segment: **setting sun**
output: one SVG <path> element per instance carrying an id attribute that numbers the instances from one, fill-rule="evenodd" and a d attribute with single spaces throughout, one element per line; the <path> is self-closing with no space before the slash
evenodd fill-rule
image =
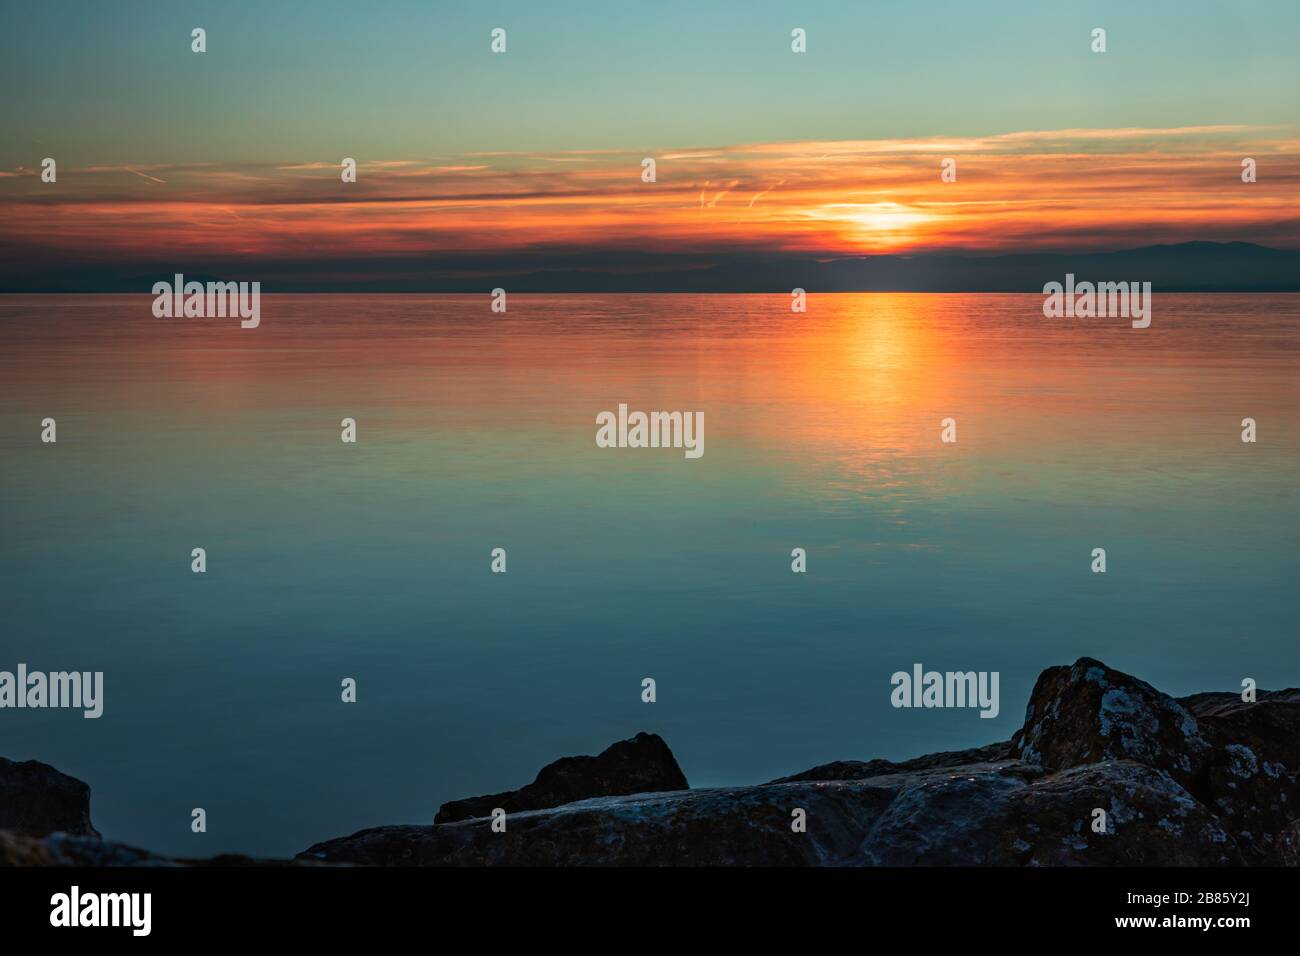
<path id="1" fill-rule="evenodd" d="M 843 241 L 858 247 L 874 249 L 879 248 L 895 249 L 906 246 L 917 239 L 920 226 L 932 222 L 936 217 L 915 210 L 895 202 L 877 202 L 873 203 L 833 203 L 818 208 L 816 217 L 836 226 Z"/>

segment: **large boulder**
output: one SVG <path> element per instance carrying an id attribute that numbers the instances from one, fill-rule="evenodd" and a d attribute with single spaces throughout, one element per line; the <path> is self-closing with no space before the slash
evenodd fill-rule
<path id="1" fill-rule="evenodd" d="M 1128 760 L 1166 771 L 1181 781 L 1190 781 L 1199 771 L 1212 748 L 1192 714 L 1176 700 L 1141 681 L 1090 658 L 1081 658 L 1073 665 L 1048 668 L 1039 677 L 1032 692 L 1023 727 L 1013 737 L 1014 753 L 1026 762 L 1057 771 L 1108 760 Z"/>
<path id="2" fill-rule="evenodd" d="M 90 788 L 86 783 L 64 774 L 49 765 L 35 761 L 16 762 L 0 757 L 0 829 L 33 836 L 42 836 L 58 831 L 80 836 L 99 837 L 90 820 Z"/>
<path id="3" fill-rule="evenodd" d="M 632 738 L 615 743 L 596 756 L 582 756 L 561 758 L 544 767 L 532 783 L 517 790 L 453 801 L 443 804 L 435 817 L 435 823 L 447 823 L 488 816 L 498 807 L 511 814 L 518 811 L 549 808 L 593 797 L 684 790 L 689 786 L 674 756 L 662 738 L 655 734 L 639 733 Z"/>
<path id="4" fill-rule="evenodd" d="M 1034 866 L 1208 866 L 1239 865 L 1245 861 L 1236 840 L 1219 819 L 1166 772 L 1129 761 L 1108 761 L 1048 775 L 1011 799 L 1007 812 L 994 828 L 1012 841 L 1002 862 Z M 1104 811 L 1105 830 L 1101 830 L 1097 809 Z"/>
<path id="5" fill-rule="evenodd" d="M 1221 821 L 1247 862 L 1277 863 L 1285 850 L 1285 834 L 1300 805 L 1300 690 L 1262 691 L 1249 703 L 1234 693 L 1203 693 L 1176 700 L 1148 684 L 1087 657 L 1070 666 L 1046 669 L 1034 687 L 1023 728 L 1013 738 L 1014 751 L 1022 760 L 1057 771 L 1113 760 L 1131 760 L 1166 772 Z"/>
<path id="6" fill-rule="evenodd" d="M 1243 862 L 1233 840 L 1215 818 L 1166 773 L 1128 761 L 1117 760 L 1048 775 L 1021 762 L 977 768 L 919 779 L 902 790 L 874 823 L 859 859 L 845 862 L 892 866 L 938 865 L 977 866 L 1044 865 L 1099 866 L 1124 865 L 1223 865 Z"/>
<path id="7" fill-rule="evenodd" d="M 1200 799 L 1225 821 L 1225 826 L 1235 832 L 1243 853 L 1252 862 L 1281 863 L 1291 851 L 1288 834 L 1300 813 L 1300 701 L 1300 691 L 1260 692 L 1254 702 L 1244 702 L 1239 694 L 1199 694 L 1179 701 L 1194 715 L 1212 747 L 1199 776 L 1190 786 Z"/>

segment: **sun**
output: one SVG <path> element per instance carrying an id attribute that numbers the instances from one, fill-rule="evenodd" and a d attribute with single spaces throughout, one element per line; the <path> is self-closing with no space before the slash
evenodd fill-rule
<path id="1" fill-rule="evenodd" d="M 810 217 L 822 220 L 835 229 L 841 239 L 857 247 L 874 250 L 903 248 L 916 243 L 926 225 L 936 217 L 898 203 L 885 201 L 869 203 L 830 203 L 818 207 L 810 213 Z"/>

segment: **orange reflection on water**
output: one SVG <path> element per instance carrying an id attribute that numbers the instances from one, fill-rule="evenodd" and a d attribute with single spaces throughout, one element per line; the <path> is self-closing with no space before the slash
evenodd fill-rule
<path id="1" fill-rule="evenodd" d="M 594 415 L 623 403 L 642 410 L 702 410 L 707 414 L 707 465 L 759 472 L 784 469 L 792 479 L 819 470 L 848 485 L 881 488 L 920 483 L 979 459 L 997 462 L 999 480 L 1015 480 L 1021 462 L 1088 454 L 1098 461 L 1138 465 L 1185 443 L 1216 447 L 1248 410 L 1261 420 L 1294 414 L 1300 296 L 1157 296 L 1152 328 L 1134 331 L 1123 322 L 1045 321 L 1039 295 L 883 294 L 811 295 L 806 313 L 791 313 L 789 295 L 513 295 L 506 315 L 491 314 L 485 296 L 373 295 L 263 296 L 261 328 L 242 330 L 236 320 L 155 319 L 147 296 L 9 297 L 0 329 L 1 390 L 8 407 L 39 421 L 48 408 L 147 415 L 152 421 L 183 421 L 195 429 L 230 421 L 261 428 L 334 429 L 342 414 L 366 415 L 366 432 L 436 449 L 453 432 L 460 448 L 529 436 L 554 449 L 555 469 L 585 458 L 593 447 Z M 1273 428 L 1266 453 L 1293 453 L 1296 441 Z M 956 419 L 958 444 L 940 442 L 941 421 Z M 239 443 L 239 430 L 223 429 L 222 440 Z"/>

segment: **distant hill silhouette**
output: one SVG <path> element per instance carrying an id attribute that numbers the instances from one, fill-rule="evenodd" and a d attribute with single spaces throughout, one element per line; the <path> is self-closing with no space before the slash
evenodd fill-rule
<path id="1" fill-rule="evenodd" d="M 800 285 L 810 291 L 1038 292 L 1048 281 L 1063 281 L 1067 272 L 1075 274 L 1076 281 L 1148 281 L 1160 291 L 1300 291 L 1300 252 L 1272 249 L 1248 243 L 1191 242 L 1173 245 L 1159 245 L 1106 253 L 1048 253 L 974 257 L 954 255 L 880 256 L 798 264 L 771 263 L 761 283 L 774 291 Z M 744 285 L 745 278 L 724 268 L 699 278 L 719 288 Z M 793 281 L 800 276 L 807 276 L 803 283 Z"/>
<path id="2" fill-rule="evenodd" d="M 740 252 L 709 256 L 582 251 L 486 256 L 363 258 L 353 261 L 250 262 L 242 260 L 167 263 L 157 267 L 62 268 L 0 274 L 0 292 L 149 292 L 153 283 L 182 271 L 188 279 L 260 280 L 266 292 L 484 292 L 499 285 L 511 292 L 786 292 L 797 287 L 813 292 L 893 291 L 940 292 L 1041 292 L 1044 285 L 1073 273 L 1078 281 L 1149 281 L 1157 292 L 1300 292 L 1300 252 L 1268 248 L 1250 243 L 1197 241 L 1109 252 L 1039 253 L 986 256 L 943 254 L 826 257 Z"/>

